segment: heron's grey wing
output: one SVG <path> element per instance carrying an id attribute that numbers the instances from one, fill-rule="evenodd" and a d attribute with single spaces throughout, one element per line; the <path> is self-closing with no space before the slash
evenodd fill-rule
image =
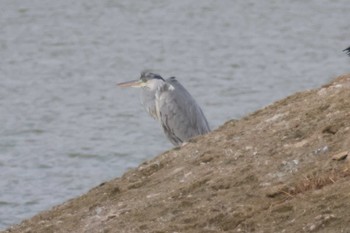
<path id="1" fill-rule="evenodd" d="M 174 145 L 178 145 L 186 141 L 195 136 L 204 134 L 209 132 L 210 130 L 207 120 L 199 106 L 187 90 L 174 78 L 170 78 L 166 80 L 167 85 L 156 99 L 160 120 L 165 133 L 169 139 Z"/>

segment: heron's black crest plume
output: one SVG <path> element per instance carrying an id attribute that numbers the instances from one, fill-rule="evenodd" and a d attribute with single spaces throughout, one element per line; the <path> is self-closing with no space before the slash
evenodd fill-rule
<path id="1" fill-rule="evenodd" d="M 143 71 L 142 73 L 141 71 L 141 75 L 140 79 L 144 81 L 146 81 L 152 79 L 160 79 L 164 81 L 164 80 L 160 75 L 147 71 Z"/>
<path id="2" fill-rule="evenodd" d="M 347 48 L 343 50 L 346 54 L 350 56 L 350 47 Z"/>

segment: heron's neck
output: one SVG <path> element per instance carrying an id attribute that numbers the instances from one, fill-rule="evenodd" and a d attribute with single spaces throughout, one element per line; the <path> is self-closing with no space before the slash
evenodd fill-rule
<path id="1" fill-rule="evenodd" d="M 151 89 L 149 90 L 153 92 L 158 92 L 163 90 L 166 84 L 163 80 L 157 79 L 156 79 L 149 81 L 147 84 L 147 88 Z"/>

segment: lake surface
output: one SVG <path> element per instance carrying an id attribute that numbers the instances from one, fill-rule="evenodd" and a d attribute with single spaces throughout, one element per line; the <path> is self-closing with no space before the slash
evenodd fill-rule
<path id="1" fill-rule="evenodd" d="M 145 113 L 140 103 L 138 89 L 117 89 L 116 83 L 139 78 L 140 72 L 145 69 L 152 69 L 165 77 L 175 76 L 193 95 L 204 111 L 213 130 L 231 118 L 238 119 L 247 114 L 295 92 L 320 86 L 334 77 L 350 71 L 350 59 L 341 51 L 350 45 L 350 5 L 348 1 L 315 0 L 305 1 L 257 1 L 251 0 L 229 1 L 188 0 L 172 1 L 66 0 L 54 1 L 34 0 L 30 1 L 4 0 L 0 2 L 0 213 L 0 229 L 5 228 L 37 213 L 76 196 L 105 181 L 121 175 L 128 169 L 173 147 L 163 136 L 160 126 Z"/>

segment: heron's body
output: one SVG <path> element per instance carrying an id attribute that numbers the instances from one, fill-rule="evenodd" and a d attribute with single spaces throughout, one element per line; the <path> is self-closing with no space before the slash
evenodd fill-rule
<path id="1" fill-rule="evenodd" d="M 175 145 L 180 145 L 185 142 L 187 142 L 190 138 L 210 132 L 210 129 L 207 121 L 200 107 L 199 106 L 187 90 L 173 77 L 169 78 L 165 80 L 161 77 L 159 75 L 148 72 L 142 72 L 140 80 L 137 85 L 142 87 L 142 103 L 145 107 L 146 111 L 154 118 L 159 121 L 165 134 L 171 143 Z M 119 86 L 129 86 L 130 82 L 121 84 Z"/>

